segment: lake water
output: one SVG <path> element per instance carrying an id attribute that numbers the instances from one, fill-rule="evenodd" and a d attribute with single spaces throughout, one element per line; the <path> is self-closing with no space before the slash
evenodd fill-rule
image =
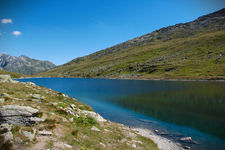
<path id="1" fill-rule="evenodd" d="M 82 102 L 89 105 L 97 112 L 107 119 L 116 122 L 135 127 L 147 128 L 153 130 L 159 130 L 158 134 L 162 134 L 162 136 L 170 139 L 183 145 L 191 146 L 192 149 L 217 150 L 225 150 L 225 82 L 193 81 L 152 81 L 130 80 L 89 79 L 73 78 L 32 78 L 30 79 L 19 79 L 19 81 L 30 81 L 43 86 L 66 94 L 77 99 Z M 180 141 L 180 137 L 186 137 L 188 136 L 192 137 L 193 141 L 191 142 L 184 142 Z"/>

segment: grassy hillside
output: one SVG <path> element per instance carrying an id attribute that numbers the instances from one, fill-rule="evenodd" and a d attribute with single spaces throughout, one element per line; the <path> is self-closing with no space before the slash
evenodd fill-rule
<path id="1" fill-rule="evenodd" d="M 9 75 L 13 78 L 27 77 L 25 76 L 27 75 L 24 75 L 20 74 L 7 71 L 0 69 L 0 75 Z"/>
<path id="2" fill-rule="evenodd" d="M 98 52 L 92 54 L 87 56 L 75 59 L 67 63 L 52 70 L 39 74 L 42 76 L 71 77 L 87 77 L 108 78 L 155 79 L 225 79 L 225 13 L 225 9 L 220 10 L 220 11 L 204 16 L 198 18 L 195 21 L 183 24 L 179 24 L 158 30 L 140 37 L 128 41 Z"/>

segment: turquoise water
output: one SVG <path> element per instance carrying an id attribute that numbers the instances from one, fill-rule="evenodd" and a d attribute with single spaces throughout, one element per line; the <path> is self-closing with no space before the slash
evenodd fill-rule
<path id="1" fill-rule="evenodd" d="M 94 110 L 103 116 L 103 117 L 112 121 L 122 123 L 129 126 L 147 128 L 160 131 L 156 134 L 161 134 L 165 137 L 180 143 L 184 146 L 190 146 L 195 149 L 213 150 L 211 149 L 221 150 L 225 150 L 225 82 L 193 81 L 152 81 L 130 80 L 119 80 L 97 79 L 64 78 L 33 78 L 31 79 L 20 79 L 20 81 L 30 81 L 43 86 L 69 95 L 69 96 L 74 97 L 80 101 L 91 106 Z M 184 142 L 180 141 L 180 137 L 192 136 L 193 142 Z"/>

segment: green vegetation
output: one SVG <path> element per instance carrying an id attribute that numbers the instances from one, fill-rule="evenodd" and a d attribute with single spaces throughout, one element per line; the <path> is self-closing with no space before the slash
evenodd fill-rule
<path id="1" fill-rule="evenodd" d="M 16 73 L 10 72 L 0 69 L 0 75 L 4 75 L 5 74 L 9 75 L 13 78 L 17 78 L 26 77 L 26 75 L 24 75 Z"/>
<path id="2" fill-rule="evenodd" d="M 119 124 L 110 122 L 109 121 L 101 122 L 96 119 L 96 118 L 84 113 L 93 110 L 90 107 L 79 102 L 75 99 L 67 96 L 63 94 L 43 87 L 31 85 L 24 83 L 0 83 L 0 93 L 7 93 L 11 98 L 4 102 L 0 103 L 0 107 L 4 105 L 12 105 L 27 106 L 40 110 L 35 116 L 44 119 L 42 122 L 28 126 L 21 126 L 17 125 L 13 126 L 10 132 L 12 132 L 13 136 L 12 142 L 7 141 L 3 143 L 4 137 L 0 143 L 0 149 L 10 149 L 12 144 L 19 148 L 25 147 L 29 149 L 35 149 L 35 147 L 39 149 L 62 149 L 67 147 L 63 144 L 66 144 L 72 147 L 71 149 L 94 149 L 98 150 L 109 149 L 132 149 L 132 144 L 136 144 L 138 150 L 156 150 L 157 146 L 151 140 L 138 135 L 138 134 L 129 128 Z M 38 134 L 43 130 L 52 132 L 52 136 L 43 136 Z M 42 98 L 34 100 L 30 100 L 33 94 L 39 94 Z M 36 136 L 32 140 L 23 134 L 28 132 Z M 0 135 L 2 135 L 8 131 L 0 131 Z"/>
<path id="3" fill-rule="evenodd" d="M 195 21 L 183 24 L 179 24 L 158 30 L 151 33 L 114 46 L 80 58 L 75 59 L 63 65 L 43 73 L 39 74 L 40 76 L 61 77 L 110 78 L 152 79 L 225 79 L 225 23 L 224 16 L 225 8 L 220 11 L 201 17 L 196 20 Z M 210 24 L 203 24 L 208 20 Z"/>

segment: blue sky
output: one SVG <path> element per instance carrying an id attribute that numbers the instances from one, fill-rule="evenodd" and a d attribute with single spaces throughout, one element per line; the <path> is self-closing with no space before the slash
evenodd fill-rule
<path id="1" fill-rule="evenodd" d="M 80 57 L 94 52 L 142 35 L 153 31 L 157 29 L 178 23 L 182 23 L 194 20 L 198 17 L 218 10 L 225 7 L 225 2 L 222 0 L 0 0 L 0 53 L 5 53 L 16 56 L 23 55 L 42 60 L 48 60 L 58 65 L 65 63 L 77 57 Z"/>

